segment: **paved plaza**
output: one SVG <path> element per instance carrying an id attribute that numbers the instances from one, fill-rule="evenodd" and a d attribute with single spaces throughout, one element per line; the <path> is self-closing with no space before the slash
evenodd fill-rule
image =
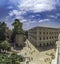
<path id="1" fill-rule="evenodd" d="M 42 51 L 37 50 L 35 46 L 33 46 L 27 39 L 25 43 L 26 43 L 26 46 L 20 51 L 21 50 L 17 51 L 20 52 L 17 54 L 20 54 L 26 58 L 25 63 L 28 61 L 29 64 L 51 64 L 52 58 L 51 54 L 55 55 L 55 50 L 53 49 L 48 50 L 44 51 L 40 52 Z"/>

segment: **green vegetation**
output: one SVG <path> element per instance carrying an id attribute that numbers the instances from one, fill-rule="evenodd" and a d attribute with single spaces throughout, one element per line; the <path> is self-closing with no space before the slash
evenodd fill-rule
<path id="1" fill-rule="evenodd" d="M 11 46 L 9 42 L 12 42 L 10 41 L 14 42 L 16 35 L 17 34 L 21 34 L 25 36 L 27 38 L 26 36 L 28 36 L 28 32 L 27 32 L 22 29 L 22 25 L 24 25 L 18 20 L 20 19 L 15 19 L 15 22 L 12 24 L 14 28 L 12 29 L 11 34 L 11 39 L 9 39 L 10 35 L 10 33 L 9 29 L 6 28 L 8 28 L 6 23 L 4 22 L 0 22 L 0 64 L 21 64 L 19 63 L 23 61 L 23 57 L 20 55 L 16 55 L 18 54 L 14 52 L 11 54 L 10 50 L 11 52 Z M 25 40 L 25 39 L 24 38 L 24 40 Z"/>
<path id="2" fill-rule="evenodd" d="M 23 57 L 20 55 L 16 55 L 18 54 L 14 52 L 11 54 L 6 55 L 8 54 L 0 54 L 0 64 L 21 64 L 19 63 L 23 61 Z"/>
<path id="3" fill-rule="evenodd" d="M 12 30 L 9 31 L 7 28 L 7 24 L 5 22 L 0 22 L 0 42 L 2 42 L 6 40 L 6 38 L 9 38 L 9 35 L 8 34 L 11 33 L 11 39 L 9 41 L 14 42 L 16 34 L 23 34 L 24 35 L 24 42 L 28 38 L 28 32 L 23 30 L 22 25 L 24 25 L 19 21 L 19 19 L 15 19 L 14 23 L 12 25 L 14 27 Z M 5 31 L 8 30 L 8 32 Z M 8 32 L 10 32 L 8 33 Z"/>
<path id="4" fill-rule="evenodd" d="M 0 50 L 1 54 L 3 50 L 6 54 L 6 51 L 10 51 L 11 50 L 11 46 L 10 45 L 7 41 L 4 41 L 0 43 Z"/>
<path id="5" fill-rule="evenodd" d="M 6 38 L 6 31 L 5 30 L 7 26 L 5 22 L 0 22 L 0 42 L 4 41 Z"/>
<path id="6" fill-rule="evenodd" d="M 23 57 L 21 55 L 17 55 L 17 53 L 15 52 L 10 53 L 12 52 L 8 52 L 11 50 L 11 46 L 10 45 L 7 41 L 4 41 L 0 43 L 0 64 L 21 64 L 19 63 L 23 61 Z"/>

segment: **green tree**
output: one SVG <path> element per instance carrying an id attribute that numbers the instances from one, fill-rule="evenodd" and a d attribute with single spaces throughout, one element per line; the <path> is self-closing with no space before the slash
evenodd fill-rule
<path id="1" fill-rule="evenodd" d="M 1 49 L 7 51 L 11 49 L 11 48 L 10 44 L 6 41 L 3 41 L 0 45 L 1 45 Z"/>
<path id="2" fill-rule="evenodd" d="M 6 32 L 5 30 L 7 26 L 5 22 L 0 22 L 0 42 L 5 40 L 6 38 L 6 34 L 5 36 Z"/>
<path id="3" fill-rule="evenodd" d="M 13 52 L 10 57 L 12 61 L 12 64 L 20 64 L 21 61 L 23 61 L 23 57 L 21 55 L 17 55 L 17 53 L 15 52 Z"/>
<path id="4" fill-rule="evenodd" d="M 20 55 L 16 55 L 18 54 L 15 52 L 12 53 L 7 55 L 8 54 L 0 54 L 0 64 L 21 64 L 19 63 L 24 61 L 20 61 L 21 59 L 22 57 L 22 59 L 24 58 Z M 20 60 L 18 59 L 20 58 Z"/>

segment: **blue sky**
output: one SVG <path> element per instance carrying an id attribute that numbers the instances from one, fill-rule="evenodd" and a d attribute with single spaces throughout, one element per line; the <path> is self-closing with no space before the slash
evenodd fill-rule
<path id="1" fill-rule="evenodd" d="M 12 28 L 11 24 L 15 21 L 13 20 L 16 19 L 16 18 L 20 20 L 23 24 L 23 28 L 26 29 L 28 29 L 32 27 L 39 26 L 53 27 L 57 27 L 60 28 L 60 0 L 0 0 L 0 21 L 4 21 L 8 24 L 9 28 Z"/>

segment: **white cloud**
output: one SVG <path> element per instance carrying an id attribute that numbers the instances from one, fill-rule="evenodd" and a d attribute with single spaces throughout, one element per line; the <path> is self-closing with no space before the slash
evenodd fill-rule
<path id="1" fill-rule="evenodd" d="M 45 11 L 49 11 L 53 9 L 55 9 L 56 1 L 54 0 L 22 0 L 20 4 L 17 6 L 22 10 L 28 11 L 31 10 L 34 12 L 40 12 Z"/>
<path id="2" fill-rule="evenodd" d="M 20 1 L 21 0 L 9 0 L 9 4 L 10 3 L 14 5 L 17 5 Z"/>
<path id="3" fill-rule="evenodd" d="M 12 10 L 11 12 L 10 10 L 9 16 L 17 15 L 21 15 L 21 11 L 16 10 Z"/>
<path id="4" fill-rule="evenodd" d="M 23 14 L 27 13 L 25 11 L 15 10 L 17 9 L 13 10 L 8 13 L 10 17 L 15 16 L 15 18 L 22 19 L 23 19 L 22 14 Z"/>
<path id="5" fill-rule="evenodd" d="M 22 15 L 27 13 L 27 11 L 33 11 L 35 14 L 35 12 L 39 12 L 50 11 L 56 8 L 56 0 L 15 0 L 17 1 L 13 0 L 10 0 L 10 2 L 13 2 L 11 3 L 16 5 L 17 8 L 18 6 L 18 10 L 16 9 L 9 12 L 9 17 L 8 18 L 13 16 L 15 16 L 14 20 L 16 18 L 21 20 L 21 22 L 25 23 L 23 24 L 28 24 L 24 26 L 26 26 L 28 25 L 28 26 L 35 23 L 36 21 L 36 25 L 38 22 L 38 24 L 42 23 L 46 23 L 46 21 L 51 21 L 47 18 L 48 19 L 43 19 L 37 22 L 37 21 L 38 20 L 34 21 L 34 18 L 33 21 L 31 21 L 31 18 L 29 19 L 24 19 Z M 34 15 L 31 16 L 33 19 L 35 16 Z M 8 7 L 11 9 L 13 7 Z M 39 14 L 37 16 L 41 16 Z M 51 17 L 53 17 L 52 15 Z M 7 18 L 6 18 L 6 19 L 7 19 Z"/>
<path id="6" fill-rule="evenodd" d="M 60 16 L 60 14 L 58 13 L 55 15 Z"/>
<path id="7" fill-rule="evenodd" d="M 41 22 L 39 23 L 43 22 L 46 22 L 51 20 L 49 19 L 44 19 L 37 22 Z"/>
<path id="8" fill-rule="evenodd" d="M 6 16 L 5 19 L 6 23 L 8 20 L 9 16 Z"/>
<path id="9" fill-rule="evenodd" d="M 9 16 L 13 16 L 13 12 L 9 12 L 9 14 L 8 12 Z"/>
<path id="10" fill-rule="evenodd" d="M 18 3 L 18 5 L 15 5 L 18 6 L 18 10 L 15 9 L 15 10 L 13 10 L 9 12 L 9 15 L 11 17 L 11 16 L 15 16 L 16 18 L 18 18 L 18 19 L 23 19 L 24 21 L 25 19 L 23 19 L 22 14 L 25 14 L 26 13 L 26 11 L 30 11 L 30 10 L 34 12 L 42 12 L 42 11 L 49 11 L 55 8 L 55 4 L 56 4 L 55 0 L 20 0 L 18 1 L 16 0 L 15 2 L 14 0 L 12 1 L 12 0 L 9 0 L 10 2 L 15 3 L 15 4 Z M 11 8 L 10 6 L 9 8 Z M 33 18 L 34 16 L 32 16 Z M 27 19 L 26 20 L 27 20 Z"/>
<path id="11" fill-rule="evenodd" d="M 8 6 L 8 9 L 13 9 L 13 6 Z"/>
<path id="12" fill-rule="evenodd" d="M 47 16 L 53 18 L 57 19 L 57 16 L 55 15 L 49 15 Z"/>
<path id="13" fill-rule="evenodd" d="M 16 18 L 20 20 L 22 22 L 26 22 L 27 20 L 28 19 L 23 19 L 25 18 L 21 15 L 27 13 L 24 11 L 18 10 L 14 9 L 16 10 L 13 10 L 8 13 L 10 15 L 8 16 L 7 16 L 6 20 L 7 20 L 12 17 L 15 17 L 12 19 L 16 19 Z"/>

